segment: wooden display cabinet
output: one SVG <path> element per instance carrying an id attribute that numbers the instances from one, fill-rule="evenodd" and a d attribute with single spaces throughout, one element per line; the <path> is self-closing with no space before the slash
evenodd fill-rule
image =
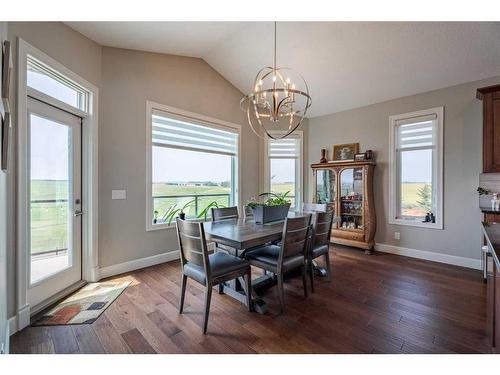
<path id="1" fill-rule="evenodd" d="M 332 225 L 331 242 L 363 249 L 370 253 L 374 246 L 374 238 L 376 227 L 376 221 L 373 197 L 373 174 L 376 163 L 372 160 L 348 161 L 312 164 L 314 186 L 313 191 L 313 197 L 314 203 L 326 203 L 342 221 Z"/>

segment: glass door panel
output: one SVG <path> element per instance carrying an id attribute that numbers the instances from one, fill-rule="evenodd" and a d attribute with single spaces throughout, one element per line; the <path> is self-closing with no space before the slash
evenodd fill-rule
<path id="1" fill-rule="evenodd" d="M 45 301 L 57 293 L 81 280 L 81 124 L 80 118 L 29 97 L 28 102 L 28 186 L 28 212 L 29 224 L 27 237 L 29 266 L 28 279 L 29 283 L 28 301 L 33 307 Z"/>
<path id="2" fill-rule="evenodd" d="M 72 265 L 71 253 L 68 248 L 68 239 L 71 235 L 71 206 L 69 200 L 72 196 L 72 188 L 70 179 L 71 169 L 70 161 L 71 129 L 67 126 L 31 113 L 30 118 L 31 125 L 30 160 L 30 224 L 31 234 L 30 238 L 31 278 L 31 285 Z"/>
<path id="3" fill-rule="evenodd" d="M 316 172 L 316 203 L 321 204 L 326 203 L 330 209 L 335 212 L 336 208 L 336 175 L 334 171 L 329 169 L 318 169 Z"/>
<path id="4" fill-rule="evenodd" d="M 363 214 L 363 202 L 364 198 L 363 193 L 363 168 L 349 168 L 343 170 L 340 175 L 341 202 L 340 207 L 340 211 L 341 221 L 340 226 L 342 229 L 362 231 L 364 227 Z"/>

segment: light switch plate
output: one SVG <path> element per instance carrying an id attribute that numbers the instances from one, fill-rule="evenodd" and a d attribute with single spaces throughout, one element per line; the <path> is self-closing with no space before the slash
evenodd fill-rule
<path id="1" fill-rule="evenodd" d="M 115 200 L 125 200 L 126 198 L 126 190 L 112 190 L 112 199 Z"/>

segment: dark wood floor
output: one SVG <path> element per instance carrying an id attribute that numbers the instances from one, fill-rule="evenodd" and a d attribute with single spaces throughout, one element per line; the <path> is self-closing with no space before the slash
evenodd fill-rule
<path id="1" fill-rule="evenodd" d="M 331 258 L 334 276 L 332 282 L 316 278 L 316 292 L 306 300 L 303 296 L 300 276 L 285 283 L 287 314 L 279 315 L 275 288 L 269 290 L 264 296 L 270 311 L 266 316 L 247 312 L 244 306 L 230 297 L 214 293 L 207 335 L 201 333 L 203 301 L 203 290 L 194 282 L 189 282 L 184 315 L 177 313 L 180 279 L 179 261 L 146 268 L 120 277 L 134 281 L 96 322 L 90 325 L 43 327 L 29 327 L 11 337 L 11 350 L 14 353 L 270 353 L 488 353 L 485 332 L 485 288 L 477 271 L 387 254 L 378 253 L 368 256 L 361 251 L 348 248 L 331 247 Z"/>

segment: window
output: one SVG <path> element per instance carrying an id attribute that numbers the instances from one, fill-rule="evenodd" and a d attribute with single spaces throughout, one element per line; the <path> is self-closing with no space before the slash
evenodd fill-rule
<path id="1" fill-rule="evenodd" d="M 80 110 L 84 112 L 88 112 L 88 103 L 89 93 L 79 85 L 55 70 L 28 54 L 27 59 L 27 73 L 26 78 L 28 88 L 33 89 L 42 94 L 46 95 Z"/>
<path id="2" fill-rule="evenodd" d="M 302 199 L 302 131 L 297 131 L 286 138 L 277 140 L 271 139 L 266 139 L 266 152 L 267 156 L 266 169 L 266 190 L 273 193 L 284 193 L 289 192 L 288 196 L 290 197 L 292 207 L 300 206 Z"/>
<path id="3" fill-rule="evenodd" d="M 181 209 L 186 214 L 186 218 L 210 218 L 210 206 L 233 206 L 238 204 L 238 164 L 239 130 L 238 126 L 173 109 L 148 102 L 148 137 L 150 141 L 149 156 L 148 198 L 147 229 L 152 230 L 172 226 Z"/>
<path id="4" fill-rule="evenodd" d="M 399 224 L 439 229 L 443 229 L 442 200 L 442 171 L 443 155 L 442 150 L 443 118 L 443 107 L 433 108 L 433 109 L 393 116 L 390 117 L 390 214 L 389 223 L 394 224 Z M 426 221 L 427 213 L 433 213 L 435 221 Z"/>

